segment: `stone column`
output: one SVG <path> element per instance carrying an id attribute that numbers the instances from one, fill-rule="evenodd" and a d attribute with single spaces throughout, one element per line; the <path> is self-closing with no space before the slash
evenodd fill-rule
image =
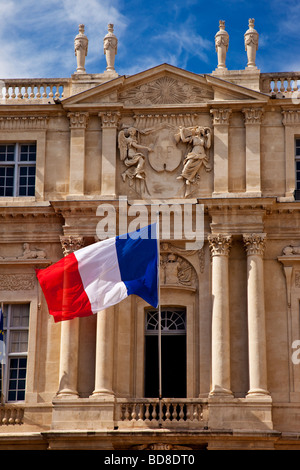
<path id="1" fill-rule="evenodd" d="M 116 160 L 117 138 L 117 126 L 120 115 L 120 112 L 102 112 L 98 114 L 102 121 L 102 157 L 101 180 L 101 195 L 105 195 L 116 196 Z"/>
<path id="2" fill-rule="evenodd" d="M 212 257 L 212 294 L 213 298 L 212 319 L 212 388 L 209 396 L 233 396 L 230 387 L 230 335 L 229 312 L 229 284 L 228 267 L 229 253 L 232 235 L 212 234 L 208 236 Z"/>
<path id="3" fill-rule="evenodd" d="M 96 349 L 95 383 L 95 389 L 91 397 L 109 396 L 114 395 L 113 388 L 113 365 L 114 349 L 113 345 L 114 333 L 114 307 L 110 307 L 97 313 L 97 326 Z"/>
<path id="4" fill-rule="evenodd" d="M 248 281 L 247 286 L 248 324 L 248 338 L 249 360 L 249 382 L 250 388 L 247 397 L 256 396 L 269 395 L 267 388 L 267 369 L 266 346 L 265 314 L 264 295 L 263 253 L 265 246 L 265 239 L 266 235 L 262 233 L 255 233 L 251 234 L 244 234 L 243 237 L 247 253 L 247 277 Z"/>
<path id="5" fill-rule="evenodd" d="M 262 108 L 244 108 L 243 112 L 245 116 L 246 140 L 246 192 L 252 193 L 253 196 L 261 196 L 261 173 L 260 169 L 261 165 L 260 158 L 260 140 L 261 124 L 263 112 Z"/>
<path id="6" fill-rule="evenodd" d="M 88 113 L 84 112 L 73 112 L 68 114 L 70 121 L 70 129 L 71 133 L 70 138 L 70 169 L 69 192 L 70 195 L 84 195 L 85 162 L 85 132 L 88 122 Z"/>
<path id="7" fill-rule="evenodd" d="M 77 384 L 78 366 L 79 327 L 79 318 L 74 318 L 74 319 L 61 322 L 61 339 L 60 354 L 59 377 L 59 388 L 57 397 L 64 398 L 78 398 Z M 74 237 L 72 236 L 68 237 L 62 236 L 61 240 L 64 256 L 66 256 L 70 253 L 75 251 L 78 249 L 83 247 L 83 237 Z"/>
<path id="8" fill-rule="evenodd" d="M 228 194 L 228 185 L 229 181 L 228 168 L 228 138 L 229 122 L 231 111 L 231 109 L 219 108 L 221 109 L 212 109 L 209 111 L 213 114 L 214 136 L 214 191 L 213 195 L 217 196 L 221 194 Z"/>

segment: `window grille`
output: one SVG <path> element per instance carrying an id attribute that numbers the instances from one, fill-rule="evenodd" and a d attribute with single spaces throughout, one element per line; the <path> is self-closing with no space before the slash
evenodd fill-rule
<path id="1" fill-rule="evenodd" d="M 167 308 L 161 309 L 161 328 L 162 334 L 186 334 L 186 320 L 185 309 L 173 308 Z M 149 310 L 146 315 L 146 319 L 145 332 L 147 335 L 154 334 L 158 334 L 158 310 Z"/>

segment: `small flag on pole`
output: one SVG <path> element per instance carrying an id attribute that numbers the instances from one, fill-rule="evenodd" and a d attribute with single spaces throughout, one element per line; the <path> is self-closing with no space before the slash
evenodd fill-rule
<path id="1" fill-rule="evenodd" d="M 3 311 L 1 306 L 0 309 L 0 364 L 5 364 L 6 362 L 6 355 L 4 338 L 3 319 Z"/>
<path id="2" fill-rule="evenodd" d="M 159 271 L 157 224 L 153 224 L 133 232 L 98 242 L 78 250 L 66 256 L 51 266 L 45 269 L 37 269 L 36 273 L 48 305 L 49 312 L 54 318 L 55 322 L 80 317 L 88 316 L 108 307 L 113 306 L 132 294 L 138 295 L 153 307 L 158 307 L 158 293 L 159 285 L 158 281 Z"/>

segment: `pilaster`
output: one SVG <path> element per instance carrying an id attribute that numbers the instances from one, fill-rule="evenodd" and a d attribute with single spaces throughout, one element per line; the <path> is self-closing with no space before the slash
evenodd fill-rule
<path id="1" fill-rule="evenodd" d="M 246 191 L 249 195 L 254 197 L 261 196 L 261 178 L 260 147 L 260 135 L 263 112 L 262 108 L 244 108 L 243 112 L 245 116 L 246 140 Z"/>
<path id="2" fill-rule="evenodd" d="M 72 112 L 67 115 L 70 121 L 70 168 L 69 191 L 69 196 L 83 196 L 84 194 L 85 163 L 85 133 L 89 116 L 87 112 Z"/>
<path id="3" fill-rule="evenodd" d="M 227 196 L 229 189 L 228 158 L 229 152 L 228 144 L 229 146 L 229 137 L 228 133 L 229 129 L 229 122 L 231 113 L 231 109 L 226 108 L 210 109 L 213 116 L 214 136 L 214 191 L 213 196 L 219 197 L 223 195 Z"/>
<path id="4" fill-rule="evenodd" d="M 101 179 L 101 195 L 105 195 L 116 196 L 116 155 L 117 127 L 120 116 L 120 112 L 103 112 L 99 113 L 102 124 L 102 156 Z"/>

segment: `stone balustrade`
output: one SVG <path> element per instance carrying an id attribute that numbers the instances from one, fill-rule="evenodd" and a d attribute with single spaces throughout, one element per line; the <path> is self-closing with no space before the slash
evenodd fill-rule
<path id="1" fill-rule="evenodd" d="M 262 73 L 260 77 L 260 91 L 264 93 L 271 94 L 279 95 L 279 97 L 284 97 L 288 98 L 299 92 L 300 88 L 300 72 L 280 72 L 278 73 Z"/>
<path id="2" fill-rule="evenodd" d="M 62 79 L 8 79 L 0 80 L 0 104 L 16 104 L 22 100 L 22 102 L 26 101 L 31 102 L 46 103 L 54 103 L 54 100 L 65 98 L 70 96 L 71 87 L 71 83 L 69 79 L 64 78 Z"/>
<path id="3" fill-rule="evenodd" d="M 153 428 L 164 427 L 171 427 L 176 428 L 180 427 L 193 428 L 193 427 L 202 428 L 206 427 L 208 422 L 208 407 L 207 400 L 203 399 L 175 399 L 171 398 L 159 400 L 158 398 L 145 398 L 141 399 L 117 399 L 116 408 L 116 417 L 119 427 L 129 427 L 144 426 Z"/>
<path id="4" fill-rule="evenodd" d="M 22 407 L 17 406 L 13 405 L 9 405 L 5 405 L 0 407 L 0 426 L 7 425 L 11 425 L 22 424 L 23 420 L 24 412 L 24 408 Z"/>

